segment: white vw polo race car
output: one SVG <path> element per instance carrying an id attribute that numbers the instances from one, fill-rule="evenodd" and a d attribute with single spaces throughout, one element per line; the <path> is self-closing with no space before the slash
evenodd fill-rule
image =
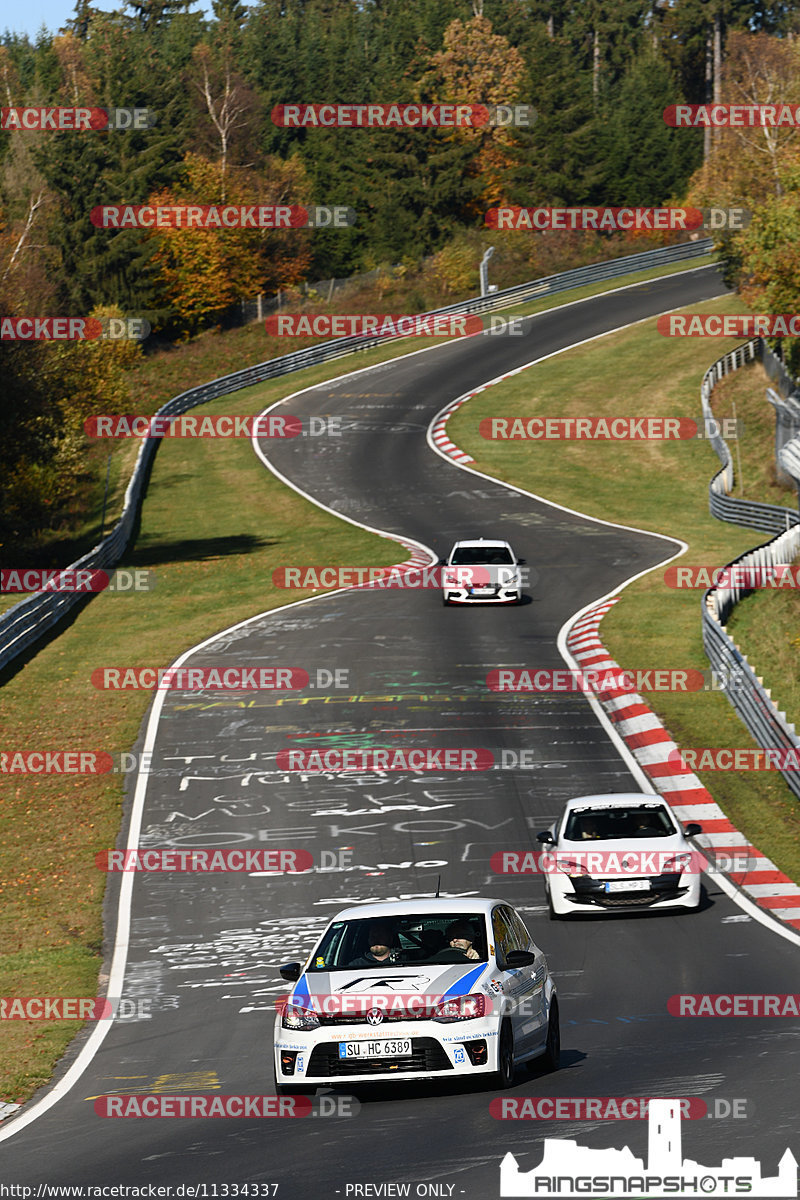
<path id="1" fill-rule="evenodd" d="M 683 828 L 661 796 L 642 793 L 616 793 L 583 796 L 569 800 L 560 819 L 548 830 L 536 835 L 546 849 L 540 861 L 551 920 L 577 914 L 604 914 L 659 909 L 696 909 L 700 901 L 700 874 L 706 859 L 686 839 L 702 832 L 700 824 L 692 823 Z"/>
<path id="2" fill-rule="evenodd" d="M 445 606 L 454 603 L 521 603 L 523 579 L 521 567 L 524 560 L 518 559 L 507 541 L 478 538 L 455 543 L 446 559 L 441 559 L 442 575 L 442 599 Z"/>
<path id="3" fill-rule="evenodd" d="M 388 902 L 347 908 L 335 915 L 306 963 L 287 963 L 280 974 L 295 986 L 279 1001 L 274 1034 L 275 1084 L 279 1094 L 313 1092 L 318 1086 L 486 1075 L 493 1076 L 499 1088 L 511 1086 L 516 1066 L 540 1058 L 546 1069 L 557 1069 L 560 1045 L 557 995 L 543 952 L 536 946 L 516 909 L 499 899 L 440 899 Z"/>

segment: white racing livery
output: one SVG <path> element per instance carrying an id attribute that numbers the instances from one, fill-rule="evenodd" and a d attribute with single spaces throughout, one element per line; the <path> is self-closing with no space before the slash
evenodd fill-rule
<path id="1" fill-rule="evenodd" d="M 279 1003 L 274 1036 L 275 1083 L 279 1094 L 313 1092 L 318 1086 L 491 1075 L 501 1089 L 511 1086 L 516 1066 L 539 1059 L 547 1070 L 557 1069 L 560 1045 L 557 995 L 543 952 L 536 946 L 516 909 L 499 899 L 440 899 L 397 901 L 346 908 L 333 918 L 307 962 L 284 964 L 280 975 L 295 985 Z"/>
<path id="2" fill-rule="evenodd" d="M 549 830 L 536 835 L 546 850 L 540 861 L 551 920 L 577 914 L 596 915 L 657 909 L 696 909 L 700 901 L 700 876 L 704 858 L 686 839 L 702 832 L 700 824 L 692 823 L 683 828 L 661 796 L 642 793 L 585 795 L 568 801 L 562 816 Z"/>
<path id="3" fill-rule="evenodd" d="M 442 599 L 445 606 L 454 603 L 495 603 L 518 604 L 522 599 L 522 565 L 525 561 L 518 558 L 507 541 L 478 538 L 456 542 L 446 559 L 441 560 L 442 574 Z"/>

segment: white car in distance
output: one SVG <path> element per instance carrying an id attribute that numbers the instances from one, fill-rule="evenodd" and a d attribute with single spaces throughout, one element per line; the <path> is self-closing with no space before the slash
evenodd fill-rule
<path id="1" fill-rule="evenodd" d="M 521 603 L 523 582 L 521 568 L 526 560 L 518 558 L 507 541 L 478 538 L 456 541 L 446 559 L 439 560 L 442 571 L 442 604 L 498 603 L 517 604 Z"/>
<path id="2" fill-rule="evenodd" d="M 700 901 L 700 876 L 704 858 L 686 839 L 702 832 L 702 826 L 693 822 L 683 828 L 664 799 L 656 794 L 634 793 L 586 795 L 569 800 L 559 820 L 548 830 L 536 835 L 547 856 L 540 861 L 551 920 L 577 914 L 604 915 L 626 911 L 698 909 Z"/>

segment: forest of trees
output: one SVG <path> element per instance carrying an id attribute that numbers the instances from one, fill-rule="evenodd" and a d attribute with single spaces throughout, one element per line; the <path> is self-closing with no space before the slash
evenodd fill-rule
<path id="1" fill-rule="evenodd" d="M 181 339 L 207 327 L 236 298 L 444 253 L 459 263 L 459 249 L 506 239 L 506 259 L 518 255 L 522 279 L 537 274 L 535 239 L 551 235 L 499 234 L 483 228 L 485 210 L 496 205 L 741 204 L 755 213 L 748 232 L 726 242 L 731 272 L 749 303 L 765 312 L 800 309 L 800 138 L 793 129 L 686 130 L 668 128 L 661 115 L 667 105 L 710 101 L 800 102 L 800 16 L 791 4 L 733 0 L 262 0 L 247 7 L 238 0 L 213 0 L 212 18 L 193 11 L 194 0 L 132 0 L 111 14 L 79 0 L 72 18 L 56 33 L 42 31 L 35 41 L 7 32 L 0 40 L 0 87 L 3 107 L 55 105 L 146 108 L 155 115 L 154 127 L 127 131 L 0 131 L 0 315 L 81 315 L 99 312 L 143 316 L 166 338 Z M 76 417 L 108 406 L 123 384 L 131 346 L 0 342 L 0 433 L 6 460 L 0 480 L 0 543 L 30 536 L 44 496 L 55 509 L 75 484 L 81 437 Z M 303 102 L 453 102 L 533 104 L 538 118 L 529 129 L 439 130 L 294 129 L 277 126 L 269 116 L 276 105 Z M 220 203 L 344 204 L 358 213 L 357 224 L 344 230 L 108 230 L 93 225 L 90 210 L 101 204 Z"/>

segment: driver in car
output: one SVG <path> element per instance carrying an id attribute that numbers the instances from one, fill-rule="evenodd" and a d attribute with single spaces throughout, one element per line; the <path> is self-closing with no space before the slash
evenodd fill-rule
<path id="1" fill-rule="evenodd" d="M 465 920 L 456 920 L 449 925 L 445 933 L 445 937 L 448 945 L 434 956 L 430 961 L 440 963 L 460 963 L 468 960 L 475 961 L 480 957 L 473 945 L 475 934 L 469 922 Z"/>
<path id="2" fill-rule="evenodd" d="M 369 950 L 349 963 L 347 967 L 362 967 L 377 966 L 396 961 L 397 953 L 392 951 L 391 946 L 394 935 L 390 925 L 384 922 L 374 922 L 369 926 L 368 933 Z"/>

